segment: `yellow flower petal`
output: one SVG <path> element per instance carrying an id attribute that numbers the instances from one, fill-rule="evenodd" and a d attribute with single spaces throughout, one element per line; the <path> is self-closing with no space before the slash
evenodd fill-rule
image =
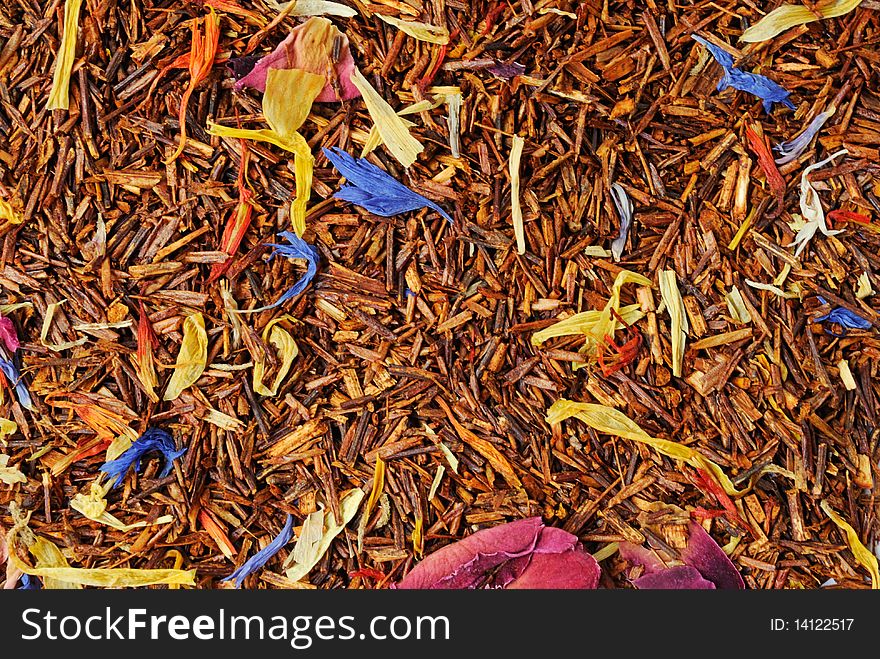
<path id="1" fill-rule="evenodd" d="M 816 3 L 813 12 L 804 5 L 795 5 L 789 4 L 783 5 L 772 11 L 757 23 L 745 31 L 739 39 L 746 42 L 759 42 L 768 40 L 789 29 L 796 26 L 820 20 L 820 16 L 824 19 L 838 17 L 850 12 L 860 5 L 863 0 L 826 0 Z"/>
<path id="2" fill-rule="evenodd" d="M 164 401 L 171 401 L 176 399 L 182 391 L 196 382 L 206 369 L 208 340 L 203 317 L 201 313 L 197 313 L 185 318 L 183 325 L 183 338 L 174 368 L 174 372 L 168 384 L 164 397 Z"/>
<path id="3" fill-rule="evenodd" d="M 379 457 L 377 457 L 374 473 L 372 488 L 369 497 L 365 506 L 364 517 L 368 518 L 373 508 L 378 501 L 384 488 L 385 462 Z"/>
<path id="4" fill-rule="evenodd" d="M 0 220 L 4 220 L 12 224 L 20 224 L 25 220 L 22 216 L 10 202 L 0 199 Z"/>
<path id="5" fill-rule="evenodd" d="M 517 250 L 518 254 L 524 254 L 526 249 L 523 220 L 520 198 L 520 162 L 524 144 L 523 138 L 517 135 L 513 135 L 513 142 L 510 154 L 508 166 L 511 183 L 511 210 L 512 220 L 517 246 Z"/>
<path id="6" fill-rule="evenodd" d="M 351 75 L 351 82 L 360 91 L 368 111 L 390 153 L 405 167 L 411 166 L 424 148 L 422 144 L 410 134 L 407 127 L 393 109 L 370 84 L 357 68 Z"/>
<path id="7" fill-rule="evenodd" d="M 289 139 L 304 123 L 312 107 L 314 100 L 324 87 L 326 80 L 324 76 L 299 69 L 270 69 L 267 76 L 265 93 L 263 99 L 263 114 L 268 124 L 277 134 Z"/>
<path id="8" fill-rule="evenodd" d="M 539 345 L 552 338 L 581 334 L 596 336 L 595 327 L 602 317 L 602 310 L 591 310 L 584 312 L 577 313 L 533 334 L 531 338 L 532 345 Z M 624 322 L 631 325 L 645 316 L 638 303 L 620 308 L 618 312 Z M 615 331 L 625 327 L 617 321 Z"/>
<path id="9" fill-rule="evenodd" d="M 389 24 L 396 27 L 406 34 L 418 40 L 435 44 L 444 45 L 449 42 L 449 31 L 445 28 L 431 25 L 426 23 L 413 21 L 404 21 L 393 17 L 380 14 L 376 14 L 377 17 Z"/>
<path id="10" fill-rule="evenodd" d="M 293 147 L 294 157 L 294 166 L 296 182 L 296 196 L 291 205 L 291 221 L 295 234 L 301 238 L 305 232 L 306 224 L 306 213 L 312 185 L 314 164 L 314 158 L 305 139 L 297 132 L 292 135 L 291 143 Z"/>
<path id="11" fill-rule="evenodd" d="M 286 572 L 286 577 L 292 581 L 298 581 L 306 576 L 313 567 L 318 563 L 329 548 L 334 538 L 338 535 L 357 513 L 365 493 L 359 489 L 353 489 L 344 494 L 339 501 L 342 515 L 342 525 L 337 524 L 334 515 L 329 509 L 323 512 L 320 538 L 312 543 L 313 538 L 305 538 L 304 547 L 299 547 L 300 539 L 289 557 L 294 563 Z M 300 538 L 306 537 L 306 529 L 304 525 Z M 302 551 L 297 551 L 298 546 Z"/>
<path id="12" fill-rule="evenodd" d="M 711 473 L 728 495 L 733 496 L 741 495 L 749 490 L 739 491 L 717 464 L 709 460 L 694 449 L 676 442 L 652 437 L 637 424 L 619 410 L 601 404 L 582 403 L 560 398 L 548 409 L 546 420 L 549 424 L 557 424 L 573 417 L 578 419 L 599 432 L 620 437 L 648 445 L 667 457 L 680 460 L 694 467 Z"/>
<path id="13" fill-rule="evenodd" d="M 143 586 L 165 584 L 195 585 L 195 570 L 163 569 L 93 568 L 74 568 L 70 566 L 59 548 L 46 538 L 36 537 L 27 527 L 28 516 L 19 520 L 7 535 L 7 544 L 9 551 L 8 561 L 27 575 L 42 577 L 44 587 L 48 589 L 80 589 L 83 585 L 110 588 Z M 18 557 L 16 547 L 19 534 L 35 559 L 35 567 L 26 564 Z"/>
<path id="14" fill-rule="evenodd" d="M 273 345 L 277 350 L 281 358 L 281 363 L 275 377 L 272 387 L 267 387 L 263 382 L 265 370 L 265 359 L 263 355 L 254 355 L 255 362 L 253 373 L 253 390 L 260 395 L 272 397 L 276 396 L 281 382 L 287 374 L 293 361 L 298 355 L 298 347 L 292 336 L 285 330 L 276 324 L 289 316 L 283 316 L 269 323 L 264 330 L 262 336 L 264 342 Z"/>
<path id="15" fill-rule="evenodd" d="M 75 56 L 78 21 L 82 0 L 66 0 L 64 11 L 64 29 L 61 43 L 57 53 L 52 87 L 47 106 L 47 110 L 69 109 L 69 83 Z"/>
<path id="16" fill-rule="evenodd" d="M 0 441 L 5 445 L 6 441 L 6 437 L 16 432 L 18 428 L 17 423 L 11 420 L 4 418 L 0 418 Z"/>
<path id="17" fill-rule="evenodd" d="M 681 377 L 682 373 L 683 359 L 686 340 L 689 327 L 684 305 L 677 285 L 675 271 L 668 270 L 658 273 L 661 295 L 670 317 L 672 352 L 672 368 L 674 377 Z"/>
<path id="18" fill-rule="evenodd" d="M 827 500 L 821 500 L 820 507 L 837 526 L 845 533 L 848 545 L 858 562 L 868 570 L 871 576 L 871 589 L 880 589 L 880 570 L 878 570 L 878 558 L 862 544 L 855 529 L 831 508 Z"/>

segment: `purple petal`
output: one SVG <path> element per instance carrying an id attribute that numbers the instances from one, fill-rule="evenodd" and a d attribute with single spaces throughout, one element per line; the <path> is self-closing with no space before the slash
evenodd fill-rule
<path id="1" fill-rule="evenodd" d="M 723 550 L 701 526 L 695 522 L 690 522 L 689 527 L 689 537 L 688 544 L 681 553 L 682 560 L 688 565 L 697 569 L 704 578 L 712 582 L 720 589 L 731 589 L 742 590 L 746 587 L 740 574 Z"/>
<path id="2" fill-rule="evenodd" d="M 530 555 L 538 543 L 543 525 L 541 517 L 533 517 L 479 531 L 461 540 L 448 545 L 430 554 L 407 574 L 396 587 L 402 589 L 456 589 L 475 588 L 485 577 L 487 572 L 510 560 Z"/>
<path id="3" fill-rule="evenodd" d="M 286 231 L 278 234 L 288 241 L 289 245 L 270 243 L 266 244 L 274 248 L 269 260 L 278 255 L 288 258 L 306 259 L 306 271 L 295 284 L 284 293 L 273 303 L 265 306 L 250 310 L 249 313 L 259 312 L 274 308 L 295 297 L 305 290 L 316 274 L 320 258 L 318 251 L 293 232 Z"/>
<path id="4" fill-rule="evenodd" d="M 249 74 L 254 68 L 261 58 L 260 56 L 250 55 L 230 59 L 227 63 L 227 67 L 235 79 L 239 80 Z"/>
<path id="5" fill-rule="evenodd" d="M 648 573 L 632 582 L 638 589 L 666 589 L 670 590 L 687 589 L 716 589 L 715 584 L 703 578 L 698 570 L 692 567 L 684 565 L 665 569 L 661 571 Z"/>
<path id="6" fill-rule="evenodd" d="M 815 319 L 815 322 L 829 322 L 838 324 L 847 329 L 870 329 L 872 326 L 871 322 L 844 308 L 837 307 L 827 314 Z M 817 296 L 819 300 L 823 305 L 828 303 L 821 296 Z"/>
<path id="7" fill-rule="evenodd" d="M 692 34 L 692 38 L 706 48 L 719 65 L 726 69 L 733 66 L 734 62 L 733 57 L 725 50 L 719 47 L 696 34 Z"/>
<path id="8" fill-rule="evenodd" d="M 780 103 L 791 109 L 795 109 L 794 105 L 789 99 L 790 93 L 778 84 L 765 76 L 744 71 L 733 65 L 734 60 L 728 52 L 718 47 L 697 35 L 691 35 L 693 39 L 708 49 L 713 57 L 724 70 L 724 75 L 716 86 L 720 92 L 729 87 L 750 93 L 762 99 L 765 112 L 771 113 L 773 103 Z"/>
<path id="9" fill-rule="evenodd" d="M 33 403 L 29 391 L 19 370 L 16 366 L 13 360 L 0 357 L 0 371 L 2 371 L 10 385 L 15 388 L 16 396 L 20 404 L 27 409 L 33 410 Z"/>
<path id="10" fill-rule="evenodd" d="M 509 80 L 524 73 L 526 69 L 525 66 L 516 62 L 510 63 L 499 62 L 491 66 L 487 67 L 487 70 L 495 76 L 507 80 Z"/>

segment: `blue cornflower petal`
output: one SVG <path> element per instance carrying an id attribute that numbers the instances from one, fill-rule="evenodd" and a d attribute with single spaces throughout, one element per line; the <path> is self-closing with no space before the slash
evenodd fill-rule
<path id="1" fill-rule="evenodd" d="M 36 578 L 31 576 L 27 574 L 22 574 L 19 585 L 17 589 L 20 590 L 37 590 L 41 589 L 41 584 Z"/>
<path id="2" fill-rule="evenodd" d="M 264 548 L 255 554 L 240 567 L 221 581 L 235 580 L 235 588 L 240 588 L 245 579 L 251 574 L 261 568 L 290 541 L 293 534 L 293 517 L 288 513 L 284 527 L 278 535 Z"/>
<path id="3" fill-rule="evenodd" d="M 719 47 L 700 36 L 693 33 L 692 38 L 693 39 L 708 49 L 710 53 L 719 65 L 726 69 L 733 67 L 734 61 L 732 55 L 725 50 Z"/>
<path id="4" fill-rule="evenodd" d="M 260 312 L 277 307 L 305 290 L 316 274 L 320 256 L 317 250 L 293 232 L 286 231 L 278 234 L 288 241 L 289 245 L 269 243 L 266 245 L 274 248 L 269 260 L 278 255 L 288 258 L 306 259 L 307 263 L 307 270 L 298 281 L 272 304 L 245 311 L 247 313 Z"/>
<path id="5" fill-rule="evenodd" d="M 33 404 L 28 390 L 21 375 L 12 360 L 8 360 L 4 358 L 0 357 L 0 369 L 4 374 L 10 385 L 14 387 L 18 401 L 24 407 L 29 410 L 33 410 Z"/>
<path id="6" fill-rule="evenodd" d="M 832 107 L 816 116 L 810 123 L 804 131 L 789 141 L 775 145 L 774 150 L 781 155 L 776 160 L 777 165 L 783 165 L 796 159 L 804 152 L 816 134 L 833 115 L 835 111 L 833 105 Z"/>
<path id="7" fill-rule="evenodd" d="M 323 148 L 325 155 L 347 181 L 334 196 L 359 206 L 376 215 L 387 217 L 427 207 L 436 211 L 451 223 L 453 219 L 437 204 L 411 190 L 380 168 L 361 158 L 355 158 L 339 148 Z"/>
<path id="8" fill-rule="evenodd" d="M 871 322 L 844 308 L 840 307 L 835 307 L 829 313 L 815 319 L 815 322 L 829 322 L 837 324 L 846 329 L 869 329 L 873 326 Z M 828 303 L 821 296 L 817 296 L 819 300 L 823 305 Z"/>
<path id="9" fill-rule="evenodd" d="M 772 110 L 773 103 L 780 103 L 791 109 L 795 109 L 795 105 L 789 100 L 790 93 L 778 84 L 765 76 L 744 71 L 733 66 L 733 58 L 729 53 L 699 36 L 694 34 L 692 38 L 707 48 L 712 56 L 724 70 L 724 75 L 718 83 L 717 88 L 720 92 L 729 87 L 755 95 L 763 100 L 763 106 L 768 115 Z"/>
<path id="10" fill-rule="evenodd" d="M 161 478 L 167 476 L 172 471 L 173 461 L 181 456 L 187 451 L 186 447 L 177 451 L 173 438 L 167 431 L 157 428 L 148 428 L 126 451 L 115 460 L 102 464 L 101 471 L 116 479 L 112 487 L 120 486 L 129 468 L 134 465 L 136 471 L 140 469 L 141 458 L 150 451 L 158 451 L 162 453 L 166 462 L 159 476 Z"/>

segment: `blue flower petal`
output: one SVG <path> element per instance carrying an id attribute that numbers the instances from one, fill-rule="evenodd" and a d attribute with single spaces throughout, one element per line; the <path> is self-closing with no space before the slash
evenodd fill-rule
<path id="1" fill-rule="evenodd" d="M 789 100 L 790 93 L 778 84 L 765 76 L 744 71 L 733 66 L 733 58 L 729 53 L 699 36 L 694 34 L 692 38 L 707 48 L 712 56 L 724 70 L 724 74 L 717 86 L 719 92 L 729 87 L 752 94 L 763 100 L 763 106 L 768 115 L 772 110 L 773 103 L 780 103 L 791 109 L 795 109 L 795 105 Z"/>
<path id="2" fill-rule="evenodd" d="M 285 525 L 279 534 L 264 548 L 255 554 L 240 567 L 221 581 L 235 580 L 235 588 L 240 588 L 245 579 L 251 574 L 262 567 L 289 542 L 293 533 L 293 518 L 288 513 Z"/>
<path id="3" fill-rule="evenodd" d="M 356 159 L 341 149 L 335 147 L 322 149 L 325 155 L 347 181 L 334 196 L 359 206 L 376 215 L 388 217 L 427 207 L 436 211 L 451 223 L 453 219 L 437 204 L 411 190 L 383 170 L 362 158 Z"/>
<path id="4" fill-rule="evenodd" d="M 846 329 L 869 329 L 873 326 L 871 322 L 844 308 L 840 307 L 835 307 L 829 313 L 815 319 L 815 322 L 829 322 L 837 324 Z M 817 296 L 819 300 L 822 304 L 828 304 L 821 296 Z"/>
<path id="5" fill-rule="evenodd" d="M 288 241 L 288 245 L 283 244 L 267 243 L 267 245 L 273 247 L 273 251 L 268 260 L 270 260 L 279 255 L 287 258 L 306 259 L 308 268 L 301 278 L 272 304 L 246 311 L 250 313 L 259 312 L 275 308 L 304 291 L 316 274 L 320 256 L 316 249 L 294 233 L 286 231 L 278 234 L 283 238 Z"/>
<path id="6" fill-rule="evenodd" d="M 115 460 L 102 464 L 101 471 L 116 479 L 112 487 L 120 486 L 129 468 L 134 464 L 135 470 L 139 470 L 141 458 L 150 451 L 160 451 L 164 456 L 165 464 L 159 475 L 160 479 L 170 474 L 173 466 L 173 461 L 181 456 L 186 452 L 186 448 L 177 450 L 172 436 L 164 430 L 157 428 L 148 428 L 126 451 Z"/>
<path id="7" fill-rule="evenodd" d="M 27 574 L 22 574 L 19 585 L 17 589 L 20 590 L 41 590 L 41 585 L 38 579 Z"/>
<path id="8" fill-rule="evenodd" d="M 18 369 L 13 362 L 14 361 L 0 357 L 0 369 L 4 374 L 10 385 L 14 387 L 18 401 L 24 407 L 29 410 L 33 410 L 33 404 L 28 390 Z"/>

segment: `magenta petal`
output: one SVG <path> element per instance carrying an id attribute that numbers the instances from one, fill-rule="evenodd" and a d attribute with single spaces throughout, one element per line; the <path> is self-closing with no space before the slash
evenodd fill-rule
<path id="1" fill-rule="evenodd" d="M 600 568 L 594 557 L 578 546 L 560 553 L 535 553 L 528 566 L 517 579 L 507 585 L 507 589 L 597 589 L 600 573 Z"/>
<path id="2" fill-rule="evenodd" d="M 479 531 L 461 540 L 446 546 L 428 556 L 407 574 L 397 587 L 403 589 L 457 589 L 474 588 L 483 580 L 487 572 L 512 559 L 530 555 L 535 549 L 543 524 L 540 517 L 533 517 Z"/>
<path id="3" fill-rule="evenodd" d="M 541 532 L 536 546 L 534 551 L 538 554 L 554 554 L 559 553 L 573 549 L 578 546 L 578 537 L 562 529 L 553 527 L 544 527 Z"/>
<path id="4" fill-rule="evenodd" d="M 711 581 L 720 589 L 736 589 L 741 590 L 745 588 L 744 582 L 739 572 L 722 549 L 702 527 L 695 522 L 690 522 L 689 527 L 689 538 L 687 547 L 681 552 L 681 558 L 686 564 L 696 568 L 703 577 Z"/>
<path id="5" fill-rule="evenodd" d="M 502 564 L 494 575 L 491 582 L 486 587 L 490 589 L 505 589 L 512 583 L 522 575 L 524 571 L 528 568 L 534 554 L 529 554 L 508 560 Z"/>
<path id="6" fill-rule="evenodd" d="M 618 546 L 619 555 L 630 564 L 643 567 L 646 574 L 665 570 L 666 566 L 653 551 L 647 548 L 627 542 L 621 542 Z"/>
<path id="7" fill-rule="evenodd" d="M 318 65 L 302 53 L 303 49 L 308 49 L 307 41 L 299 42 L 304 37 L 309 40 L 309 30 L 315 29 L 311 22 L 324 19 L 309 19 L 311 20 L 298 26 L 269 54 L 259 60 L 250 72 L 235 83 L 234 89 L 238 91 L 245 87 L 252 87 L 264 93 L 269 69 L 303 69 L 326 77 L 331 64 L 329 58 Z M 333 102 L 352 99 L 360 96 L 359 90 L 352 84 L 350 78 L 356 66 L 350 50 L 348 37 L 339 33 L 338 38 L 342 38 L 339 59 L 332 65 L 338 79 L 340 98 L 334 86 L 330 79 L 315 100 L 319 102 Z"/>
<path id="8" fill-rule="evenodd" d="M 298 35 L 297 29 L 294 29 L 272 52 L 259 60 L 248 74 L 239 79 L 234 85 L 234 89 L 238 91 L 245 87 L 252 87 L 264 93 L 269 68 L 291 68 L 290 55 L 292 51 L 292 46 Z"/>
<path id="9" fill-rule="evenodd" d="M 335 68 L 339 84 L 341 94 L 341 98 L 338 96 L 336 91 L 331 84 L 326 85 L 316 99 L 317 102 L 332 102 L 345 101 L 360 97 L 360 91 L 351 81 L 351 76 L 355 69 L 355 63 L 352 55 L 350 51 L 347 36 L 344 39 L 344 50 L 340 60 L 336 63 Z"/>
<path id="10" fill-rule="evenodd" d="M 14 353 L 21 346 L 14 326 L 11 320 L 4 316 L 0 315 L 0 341 L 9 351 Z"/>
<path id="11" fill-rule="evenodd" d="M 648 573 L 632 582 L 638 589 L 716 589 L 715 584 L 703 578 L 698 570 L 692 567 L 684 565 Z"/>

